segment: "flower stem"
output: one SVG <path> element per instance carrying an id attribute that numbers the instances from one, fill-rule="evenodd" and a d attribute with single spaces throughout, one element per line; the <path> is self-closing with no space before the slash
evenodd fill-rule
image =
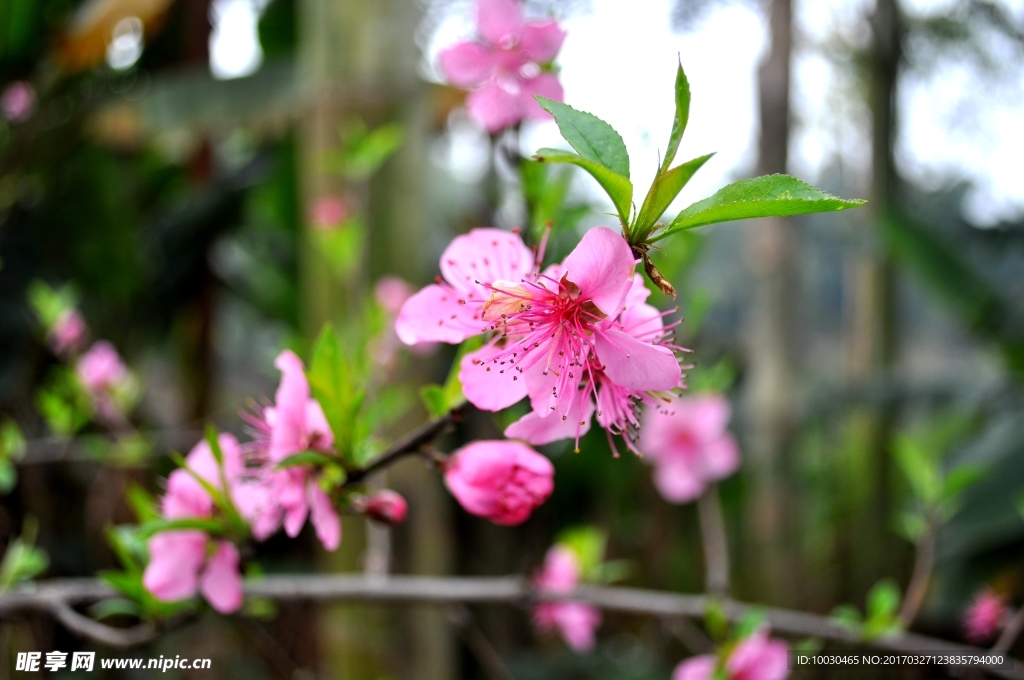
<path id="1" fill-rule="evenodd" d="M 698 510 L 705 561 L 706 590 L 710 593 L 726 597 L 729 593 L 729 571 L 728 544 L 720 501 L 716 485 L 710 485 L 698 499 Z"/>

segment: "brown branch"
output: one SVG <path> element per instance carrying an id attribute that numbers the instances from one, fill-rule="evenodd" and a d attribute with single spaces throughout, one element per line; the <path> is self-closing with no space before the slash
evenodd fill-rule
<path id="1" fill-rule="evenodd" d="M 365 478 L 378 471 L 389 466 L 402 457 L 420 452 L 422 448 L 429 444 L 448 431 L 448 429 L 461 420 L 462 409 L 454 409 L 438 419 L 424 424 L 406 435 L 394 443 L 365 468 L 348 472 L 346 484 L 354 484 L 362 482 Z"/>
<path id="2" fill-rule="evenodd" d="M 729 591 L 730 573 L 727 538 L 717 486 L 712 483 L 698 499 L 698 511 L 705 562 L 705 587 L 709 593 L 726 597 Z"/>
<path id="3" fill-rule="evenodd" d="M 245 582 L 245 593 L 251 597 L 264 597 L 282 601 L 356 601 L 382 603 L 473 604 L 530 604 L 539 601 L 580 601 L 609 611 L 660 618 L 673 617 L 703 618 L 711 599 L 720 602 L 726 619 L 736 622 L 753 610 L 764 612 L 773 631 L 796 637 L 815 637 L 852 645 L 859 645 L 892 651 L 946 654 L 987 655 L 990 650 L 910 633 L 864 641 L 857 632 L 843 626 L 826 616 L 785 609 L 764 607 L 706 595 L 674 593 L 624 587 L 582 586 L 568 593 L 536 592 L 527 580 L 518 576 L 488 577 L 379 576 L 370 578 L 358 574 L 308 575 L 273 575 Z M 0 616 L 11 616 L 26 610 L 54 612 L 53 602 L 61 602 L 68 606 L 100 600 L 118 595 L 116 591 L 96 579 L 56 579 L 26 585 L 0 595 Z M 1024 670 L 1016 666 L 1012 669 L 984 668 L 988 672 L 1000 677 L 1024 680 Z M 93 631 L 79 628 L 76 632 L 89 636 Z"/>
<path id="4" fill-rule="evenodd" d="M 899 618 L 904 628 L 908 630 L 916 618 L 923 603 L 929 584 L 934 566 L 938 525 L 936 518 L 929 516 L 927 520 L 927 524 L 917 544 L 914 568 L 908 585 L 906 594 L 899 614 Z"/>
<path id="5" fill-rule="evenodd" d="M 1024 629 L 1024 607 L 1020 607 L 1015 613 L 992 648 L 993 652 L 1008 652 L 1016 640 Z"/>

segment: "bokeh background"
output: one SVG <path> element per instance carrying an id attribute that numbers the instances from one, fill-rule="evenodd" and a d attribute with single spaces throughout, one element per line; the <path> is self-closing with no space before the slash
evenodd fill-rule
<path id="1" fill-rule="evenodd" d="M 738 178 L 786 171 L 840 196 L 869 198 L 868 207 L 839 214 L 721 225 L 677 237 L 656 259 L 680 292 L 682 344 L 695 350 L 691 380 L 728 390 L 744 461 L 741 472 L 722 485 L 737 598 L 825 613 L 845 602 L 861 606 L 870 587 L 886 576 L 905 587 L 915 554 L 899 519 L 914 499 L 894 453 L 909 438 L 947 466 L 975 463 L 986 471 L 939 534 L 935 574 L 917 629 L 962 640 L 961 611 L 985 583 L 1018 602 L 1024 594 L 1024 522 L 1016 507 L 1024 492 L 1024 8 L 1019 0 L 530 0 L 528 14 L 559 17 L 569 34 L 558 62 L 568 104 L 603 117 L 624 135 L 640 187 L 653 178 L 672 118 L 674 69 L 681 60 L 694 92 L 690 123 L 679 157 L 718 152 L 678 198 L 674 211 Z M 0 113 L 0 412 L 18 422 L 30 441 L 17 484 L 0 507 L 0 540 L 11 541 L 34 516 L 52 576 L 88 575 L 115 566 L 104 528 L 134 519 L 122 496 L 128 480 L 154 488 L 171 467 L 166 452 L 190 448 L 205 420 L 239 432 L 238 410 L 275 390 L 273 358 L 284 345 L 305 352 L 324 321 L 345 319 L 354 299 L 387 274 L 421 285 L 434 277 L 440 252 L 453 236 L 474 226 L 521 227 L 528 216 L 516 178 L 461 107 L 464 94 L 443 85 L 434 63 L 439 50 L 473 33 L 472 4 L 457 0 L 0 0 L 0 91 L 18 82 L 32 97 Z M 649 467 L 631 455 L 613 460 L 600 434 L 574 456 L 568 446 L 547 447 L 558 469 L 555 495 L 523 528 L 498 528 L 459 512 L 435 473 L 410 460 L 388 473 L 388 483 L 410 499 L 410 522 L 390 532 L 347 518 L 343 547 L 329 556 L 305 533 L 297 544 L 273 540 L 259 560 L 265 571 L 358 571 L 374 553 L 395 572 L 429 574 L 527 574 L 562 528 L 583 523 L 608 532 L 608 558 L 629 561 L 629 585 L 688 592 L 702 589 L 703 569 L 695 509 L 665 504 L 652 487 Z M 290 605 L 267 608 L 254 618 L 200 617 L 136 655 L 212 656 L 216 678 L 481 678 L 484 671 L 443 613 L 430 608 Z M 141 454 L 97 463 L 88 427 L 73 440 L 54 440 L 35 396 L 55 365 L 26 297 L 32 281 L 74 285 L 94 335 L 113 340 L 145 384 L 135 423 L 148 438 Z M 517 678 L 663 679 L 688 651 L 679 634 L 655 620 L 607 615 L 597 650 L 583 657 L 532 633 L 528 610 L 496 607 L 473 610 L 479 624 Z M 11 675 L 13 651 L 89 648 L 45 616 L 0 622 L 0 674 Z M 372 176 L 337 170 L 362 126 L 400 125 L 402 145 Z M 326 196 L 341 196 L 365 223 L 365 242 L 353 246 L 310 215 Z M 564 220 L 608 225 L 610 206 L 586 175 L 574 176 Z M 403 354 L 389 380 L 410 386 L 443 379 L 453 353 Z M 536 123 L 513 140 L 524 154 L 561 143 L 554 123 Z M 501 432 L 495 418 L 473 415 L 447 444 Z M 386 435 L 396 436 L 426 417 L 413 398 Z M 359 276 L 337 263 L 358 250 Z"/>

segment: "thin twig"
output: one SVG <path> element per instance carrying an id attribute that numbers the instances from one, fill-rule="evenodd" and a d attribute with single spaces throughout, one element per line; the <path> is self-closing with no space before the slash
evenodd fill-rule
<path id="1" fill-rule="evenodd" d="M 1024 629 L 1024 607 L 1020 607 L 1015 613 L 992 648 L 993 652 L 1008 652 L 1016 640 Z"/>
<path id="2" fill-rule="evenodd" d="M 727 596 L 729 591 L 729 571 L 728 546 L 723 515 L 716 485 L 711 484 L 698 499 L 698 510 L 705 561 L 705 585 L 708 592 L 716 595 Z"/>
<path id="3" fill-rule="evenodd" d="M 394 443 L 365 468 L 349 472 L 346 484 L 358 484 L 368 476 L 381 469 L 388 467 L 398 459 L 407 455 L 417 453 L 425 446 L 429 444 L 446 432 L 449 428 L 460 420 L 462 413 L 461 409 L 455 409 L 436 420 L 427 423 L 414 430 Z"/>
<path id="4" fill-rule="evenodd" d="M 926 521 L 926 526 L 917 544 L 914 568 L 907 589 L 906 596 L 900 609 L 899 618 L 904 628 L 908 630 L 916 618 L 923 603 L 929 584 L 934 566 L 936 545 L 937 521 L 930 514 Z"/>
<path id="5" fill-rule="evenodd" d="M 445 606 L 445 614 L 449 621 L 455 628 L 461 638 L 477 660 L 489 680 L 515 680 L 513 676 L 493 646 L 476 624 L 469 609 L 463 604 L 457 603 Z"/>
<path id="6" fill-rule="evenodd" d="M 66 603 L 58 600 L 52 600 L 47 607 L 48 611 L 70 631 L 82 636 L 116 648 L 127 648 L 150 642 L 158 636 L 159 632 L 155 627 L 147 623 L 137 625 L 130 628 L 115 628 L 85 616 L 76 611 Z"/>
<path id="7" fill-rule="evenodd" d="M 797 637 L 812 637 L 892 651 L 985 656 L 990 650 L 911 633 L 863 641 L 858 633 L 841 625 L 826 616 L 778 608 L 768 608 L 713 596 L 674 593 L 624 587 L 582 586 L 568 593 L 538 592 L 521 576 L 479 577 L 391 576 L 370 578 L 354 574 L 271 575 L 245 582 L 246 596 L 270 598 L 281 601 L 345 601 L 448 604 L 528 604 L 540 601 L 578 601 L 611 611 L 644 616 L 703 618 L 711 599 L 719 603 L 727 620 L 735 622 L 754 610 L 764 613 L 773 631 Z M 69 606 L 114 597 L 118 592 L 96 579 L 56 579 L 24 585 L 0 595 L 0 616 L 10 616 L 25 610 L 53 611 L 53 602 L 62 602 Z M 1012 669 L 984 668 L 988 672 L 1000 677 L 1024 680 L 1024 671 L 1017 662 Z M 76 632 L 95 639 L 92 628 L 78 627 Z"/>

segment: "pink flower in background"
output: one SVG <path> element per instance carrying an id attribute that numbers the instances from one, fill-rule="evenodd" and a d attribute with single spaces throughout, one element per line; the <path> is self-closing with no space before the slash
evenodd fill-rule
<path id="1" fill-rule="evenodd" d="M 374 287 L 374 299 L 388 315 L 397 316 L 406 300 L 412 296 L 414 292 L 410 285 L 402 278 L 395 276 L 384 276 L 377 281 Z"/>
<path id="2" fill-rule="evenodd" d="M 218 612 L 227 613 L 237 610 L 243 604 L 242 581 L 239 571 L 239 554 L 232 542 L 213 539 L 203 532 L 196 530 L 179 530 L 156 533 L 148 542 L 150 560 L 143 576 L 143 584 L 158 600 L 175 601 L 191 597 L 199 591 Z M 214 502 L 207 490 L 195 477 L 224 492 L 219 467 L 208 443 L 204 440 L 195 446 L 186 458 L 187 469 L 176 469 L 168 478 L 167 492 L 162 501 L 162 515 L 168 519 L 210 518 L 214 513 Z M 244 483 L 245 468 L 240 446 L 233 435 L 223 433 L 218 438 L 229 493 L 243 516 L 252 522 L 252 514 L 260 511 L 258 498 Z"/>
<path id="3" fill-rule="evenodd" d="M 130 374 L 113 345 L 106 341 L 98 341 L 92 345 L 88 351 L 80 357 L 76 365 L 76 373 L 83 386 L 91 393 L 96 394 L 110 391 L 116 389 L 130 378 Z"/>
<path id="4" fill-rule="evenodd" d="M 1004 598 L 998 595 L 990 589 L 986 589 L 977 595 L 965 614 L 964 623 L 967 638 L 972 642 L 980 644 L 990 641 L 1003 626 L 1008 613 Z"/>
<path id="5" fill-rule="evenodd" d="M 403 523 L 407 517 L 408 505 L 403 496 L 393 490 L 385 489 L 374 493 L 366 499 L 364 509 L 365 514 L 372 519 L 388 524 L 395 525 Z"/>
<path id="6" fill-rule="evenodd" d="M 88 333 L 88 328 L 84 319 L 77 309 L 72 308 L 62 313 L 49 331 L 48 336 L 50 347 L 57 355 L 68 355 L 77 350 L 84 342 Z"/>
<path id="7" fill-rule="evenodd" d="M 532 275 L 534 268 L 534 256 L 517 234 L 493 228 L 478 228 L 454 238 L 442 254 L 439 266 L 443 279 L 422 289 L 407 299 L 402 306 L 395 327 L 399 339 L 407 345 L 414 345 L 426 342 L 460 343 L 467 338 L 483 333 L 488 325 L 482 318 L 482 308 L 491 293 L 489 285 L 498 280 L 520 281 Z"/>
<path id="8" fill-rule="evenodd" d="M 583 652 L 592 649 L 595 643 L 595 632 L 601 622 L 601 614 L 598 609 L 580 602 L 566 601 L 564 602 L 546 602 L 534 607 L 535 624 L 542 630 L 548 631 L 558 629 L 566 642 L 574 651 Z M 548 551 L 543 568 L 534 578 L 534 585 L 540 592 L 561 593 L 571 592 L 578 584 L 580 577 L 580 567 L 576 555 L 570 548 L 560 545 L 555 545 Z"/>
<path id="9" fill-rule="evenodd" d="M 35 91 L 31 85 L 23 81 L 17 81 L 10 84 L 0 95 L 0 110 L 7 119 L 13 122 L 21 122 L 27 119 L 35 109 L 36 99 Z"/>
<path id="10" fill-rule="evenodd" d="M 454 86 L 471 90 L 467 100 L 467 110 L 472 117 L 492 133 L 513 125 L 524 119 L 542 119 L 548 116 L 533 98 L 536 94 L 558 101 L 563 101 L 563 90 L 556 75 L 541 68 L 556 58 L 566 34 L 555 21 L 525 22 L 519 3 L 515 0 L 479 0 L 477 6 L 477 22 L 480 40 L 460 43 L 440 53 L 440 70 Z"/>
<path id="11" fill-rule="evenodd" d="M 325 195 L 315 200 L 310 208 L 309 217 L 311 224 L 315 227 L 322 230 L 330 230 L 340 225 L 350 214 L 350 208 L 342 197 L 334 195 Z"/>
<path id="12" fill-rule="evenodd" d="M 311 398 L 310 389 L 301 360 L 291 350 L 284 350 L 275 361 L 275 366 L 283 373 L 273 405 L 263 409 L 262 418 L 251 422 L 257 427 L 258 447 L 265 452 L 272 467 L 291 456 L 308 450 L 329 453 L 333 450 L 333 435 L 320 404 Z M 265 482 L 278 506 L 276 521 L 268 520 L 263 527 L 275 527 L 282 519 L 287 536 L 297 536 L 308 516 L 320 540 L 326 549 L 334 550 L 340 545 L 341 535 L 340 519 L 330 499 L 307 467 L 295 466 L 268 472 Z"/>
<path id="13" fill-rule="evenodd" d="M 499 441 L 476 441 L 458 450 L 448 459 L 444 474 L 447 487 L 466 511 L 501 525 L 517 525 L 525 521 L 535 508 L 543 504 L 553 491 L 554 467 L 548 459 L 521 442 Z"/>
<path id="14" fill-rule="evenodd" d="M 669 404 L 645 411 L 640 440 L 640 446 L 646 460 L 655 466 L 654 483 L 663 497 L 671 503 L 686 503 L 700 496 L 708 484 L 731 475 L 739 467 L 739 454 L 736 442 L 726 429 L 731 409 L 726 397 L 715 394 L 699 396 L 676 399 Z"/>
<path id="15" fill-rule="evenodd" d="M 784 642 L 769 638 L 769 629 L 763 628 L 740 641 L 725 660 L 723 679 L 728 680 L 782 680 L 788 676 L 788 647 Z M 703 655 L 685 660 L 677 666 L 673 674 L 672 680 L 714 680 L 720 676 L 715 675 L 716 661 L 715 656 Z"/>

